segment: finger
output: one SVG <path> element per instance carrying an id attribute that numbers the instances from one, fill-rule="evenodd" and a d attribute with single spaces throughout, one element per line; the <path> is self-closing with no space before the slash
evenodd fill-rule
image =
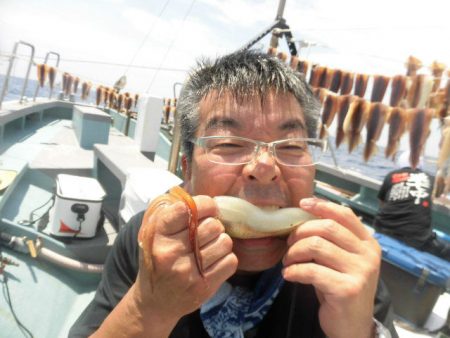
<path id="1" fill-rule="evenodd" d="M 347 228 L 356 235 L 359 239 L 367 239 L 371 237 L 370 233 L 366 229 L 362 224 L 358 218 L 353 212 L 350 208 L 327 201 L 322 200 L 315 198 L 308 198 L 300 200 L 300 207 L 318 217 L 328 219 L 332 219 L 341 224 Z"/>
<path id="2" fill-rule="evenodd" d="M 283 268 L 282 273 L 285 280 L 305 284 L 311 284 L 319 291 L 326 294 L 331 294 L 336 292 L 336 286 L 344 287 L 347 280 L 346 275 L 330 268 L 313 263 L 303 263 L 301 264 L 294 264 Z"/>
<path id="3" fill-rule="evenodd" d="M 297 228 L 289 235 L 287 242 L 288 246 L 292 245 L 296 242 L 303 239 L 314 236 L 319 236 L 333 243 L 349 252 L 360 253 L 362 248 L 360 239 L 353 233 L 345 227 L 331 219 L 317 219 L 306 222 Z"/>
<path id="4" fill-rule="evenodd" d="M 202 258 L 203 264 L 204 271 L 221 259 L 232 252 L 233 243 L 229 235 L 223 233 L 217 237 L 202 248 L 200 252 Z"/>
<path id="5" fill-rule="evenodd" d="M 179 201 L 159 209 L 151 216 L 158 218 L 156 222 L 156 228 L 159 233 L 169 236 L 177 233 L 187 228 L 190 218 L 190 211 L 188 206 L 183 201 Z M 216 204 L 213 199 L 207 196 L 200 195 L 193 198 L 197 207 L 198 219 L 200 220 L 206 217 L 213 217 L 217 216 L 218 212 Z"/>
<path id="6" fill-rule="evenodd" d="M 331 242 L 319 236 L 313 236 L 301 240 L 289 247 L 283 259 L 283 263 L 286 267 L 294 264 L 312 262 L 328 267 L 339 272 L 348 273 L 355 270 L 355 255 L 348 252 L 337 246 Z"/>
<path id="7" fill-rule="evenodd" d="M 217 283 L 221 284 L 235 273 L 237 269 L 238 264 L 238 260 L 235 254 L 231 252 L 224 257 L 218 260 L 214 263 L 204 270 L 204 274 L 207 279 L 211 281 L 212 284 Z"/>
<path id="8" fill-rule="evenodd" d="M 197 238 L 199 247 L 201 248 L 218 237 L 226 231 L 222 223 L 218 220 L 212 217 L 208 217 L 200 222 L 197 231 Z M 189 232 L 187 228 L 175 234 L 166 236 L 166 242 L 169 243 L 176 242 L 185 248 L 185 252 L 191 252 L 192 250 L 189 237 Z"/>

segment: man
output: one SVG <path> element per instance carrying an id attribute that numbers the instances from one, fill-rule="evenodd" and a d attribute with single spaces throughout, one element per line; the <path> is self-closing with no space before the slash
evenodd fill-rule
<path id="1" fill-rule="evenodd" d="M 162 337 L 361 337 L 375 337 L 380 328 L 373 319 L 375 311 L 379 320 L 391 327 L 389 303 L 377 302 L 374 312 L 374 299 L 377 288 L 381 253 L 379 246 L 351 210 L 342 206 L 312 198 L 315 173 L 313 151 L 321 141 L 305 141 L 315 136 L 318 113 L 317 103 L 304 79 L 275 58 L 257 52 L 243 51 L 217 59 L 214 63 L 205 61 L 189 78 L 183 88 L 177 107 L 181 121 L 184 152 L 182 166 L 186 190 L 192 195 L 198 210 L 199 223 L 198 236 L 205 277 L 198 272 L 188 237 L 189 210 L 181 201 L 160 209 L 146 220 L 140 213 L 122 230 L 106 263 L 103 277 L 93 301 L 72 328 L 70 336 L 85 336 L 96 330 L 95 336 Z M 269 208 L 300 207 L 319 218 L 302 225 L 286 238 L 234 239 L 225 233 L 213 197 L 220 195 L 236 196 L 261 207 Z M 137 244 L 137 235 L 142 222 L 142 227 L 152 226 L 154 230 L 151 256 L 152 268 L 147 269 Z M 379 294 L 381 302 L 387 298 Z"/>
<path id="2" fill-rule="evenodd" d="M 392 171 L 387 174 L 379 191 L 378 197 L 381 202 L 379 210 L 374 221 L 374 226 L 377 231 L 402 241 L 411 246 L 423 251 L 429 252 L 446 260 L 450 261 L 450 245 L 442 240 L 438 239 L 432 228 L 432 199 L 433 183 L 432 178 L 428 174 L 421 170 L 422 163 L 419 163 L 418 167 L 414 169 L 410 166 L 409 162 L 410 152 L 402 152 L 398 158 L 397 163 L 398 169 Z"/>

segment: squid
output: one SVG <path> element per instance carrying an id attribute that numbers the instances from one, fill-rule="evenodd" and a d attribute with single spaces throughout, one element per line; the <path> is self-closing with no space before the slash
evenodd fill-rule
<path id="1" fill-rule="evenodd" d="M 366 141 L 363 156 L 366 163 L 369 159 L 377 150 L 376 142 L 377 142 L 381 134 L 389 109 L 387 106 L 381 103 L 372 103 L 369 110 L 368 114 L 368 118 L 366 126 Z"/>
<path id="2" fill-rule="evenodd" d="M 375 75 L 373 85 L 371 98 L 371 102 L 382 102 L 383 99 L 388 85 L 391 77 L 379 75 Z"/>
<path id="3" fill-rule="evenodd" d="M 37 76 L 39 83 L 40 87 L 43 87 L 45 83 L 48 71 L 48 66 L 45 64 L 38 64 L 37 67 Z"/>
<path id="4" fill-rule="evenodd" d="M 366 123 L 368 115 L 368 111 L 370 107 L 370 103 L 365 100 L 361 98 L 358 98 L 350 104 L 348 112 L 346 117 L 344 121 L 343 129 L 347 139 L 348 143 L 348 149 L 350 154 L 358 145 L 361 141 L 361 133 L 362 129 Z"/>
<path id="5" fill-rule="evenodd" d="M 355 80 L 355 85 L 354 94 L 357 96 L 362 97 L 360 98 L 364 97 L 367 87 L 369 76 L 365 74 L 357 74 Z"/>
<path id="6" fill-rule="evenodd" d="M 343 72 L 342 75 L 342 79 L 340 87 L 340 94 L 343 95 L 349 95 L 353 87 L 353 83 L 355 74 L 350 72 Z"/>
<path id="7" fill-rule="evenodd" d="M 434 113 L 432 109 L 412 109 L 410 113 L 411 117 L 411 122 L 409 127 L 410 139 L 410 161 L 411 167 L 415 169 L 419 163 L 420 157 L 424 149 L 426 141 L 430 133 L 430 124 L 433 117 Z"/>
<path id="8" fill-rule="evenodd" d="M 139 94 L 135 94 L 134 99 L 134 108 L 136 108 L 139 98 Z"/>
<path id="9" fill-rule="evenodd" d="M 302 60 L 300 59 L 297 66 L 297 71 L 298 71 L 306 76 L 306 75 L 308 72 L 310 67 L 310 63 L 306 60 Z"/>
<path id="10" fill-rule="evenodd" d="M 411 56 L 410 55 L 406 63 L 407 71 L 406 75 L 409 76 L 415 76 L 418 70 L 422 67 L 422 63 L 418 58 Z"/>
<path id="11" fill-rule="evenodd" d="M 299 208 L 285 208 L 273 210 L 262 209 L 242 199 L 230 196 L 216 196 L 214 199 L 218 207 L 219 213 L 218 218 L 223 223 L 225 230 L 231 237 L 244 239 L 270 237 L 271 236 L 282 236 L 286 235 L 299 226 L 307 221 L 315 218 L 314 216 Z M 152 201 L 144 214 L 144 220 L 151 220 L 151 216 L 161 208 L 171 205 L 179 201 L 183 202 L 186 206 L 188 210 L 188 237 L 192 252 L 193 252 L 197 269 L 200 275 L 204 278 L 204 273 L 203 264 L 197 234 L 199 221 L 198 216 L 198 211 L 194 200 L 183 188 L 176 186 L 169 190 L 169 193 L 161 196 Z M 152 251 L 155 231 L 154 226 L 154 222 L 147 222 L 141 228 L 138 234 L 138 243 L 144 254 L 144 263 L 149 270 L 153 270 Z"/>
<path id="12" fill-rule="evenodd" d="M 117 100 L 116 108 L 119 113 L 122 108 L 122 105 L 124 100 L 124 96 L 123 94 L 119 94 Z"/>
<path id="13" fill-rule="evenodd" d="M 68 73 L 64 73 L 63 76 L 63 91 L 66 96 L 70 95 L 71 93 L 71 89 L 73 81 L 73 77 L 69 74 Z M 64 80 L 65 78 L 65 82 Z"/>
<path id="14" fill-rule="evenodd" d="M 49 67 L 48 71 L 49 79 L 49 85 L 52 90 L 53 90 L 54 86 L 54 84 L 56 76 L 56 69 L 53 67 Z"/>
<path id="15" fill-rule="evenodd" d="M 337 69 L 333 72 L 331 79 L 330 85 L 329 87 L 330 91 L 335 92 L 333 93 L 338 93 L 339 89 L 340 89 L 342 76 L 342 71 Z"/>
<path id="16" fill-rule="evenodd" d="M 82 100 L 86 100 L 89 96 L 91 87 L 92 87 L 92 83 L 90 82 L 83 82 L 81 90 L 81 98 Z"/>
<path id="17" fill-rule="evenodd" d="M 98 86 L 96 90 L 96 105 L 99 106 L 102 101 L 104 93 L 104 91 L 103 86 Z"/>
<path id="18" fill-rule="evenodd" d="M 434 61 L 430 67 L 431 71 L 432 74 L 434 78 L 433 80 L 433 84 L 431 92 L 435 92 L 439 89 L 443 73 L 446 68 L 445 64 Z"/>
<path id="19" fill-rule="evenodd" d="M 309 80 L 309 84 L 313 87 L 317 88 L 318 87 L 325 87 L 320 84 L 322 84 L 326 81 L 325 79 L 327 75 L 327 67 L 321 66 L 316 65 L 311 71 L 310 79 Z"/>
<path id="20" fill-rule="evenodd" d="M 424 108 L 432 89 L 433 83 L 432 77 L 422 74 L 416 76 L 412 79 L 412 83 L 408 91 L 407 96 L 407 100 L 410 108 Z"/>
<path id="21" fill-rule="evenodd" d="M 79 77 L 75 77 L 73 84 L 73 91 L 76 95 L 78 89 L 79 81 L 80 81 Z"/>
<path id="22" fill-rule="evenodd" d="M 321 119 L 321 125 L 320 134 L 319 136 L 322 140 L 327 134 L 327 129 L 330 127 L 338 109 L 338 100 L 337 96 L 328 94 L 326 97 L 323 106 L 322 114 Z"/>
<path id="23" fill-rule="evenodd" d="M 350 104 L 352 103 L 355 98 L 354 96 L 350 95 L 346 95 L 342 96 L 339 96 L 338 103 L 339 103 L 337 113 L 337 119 L 336 142 L 336 147 L 338 148 L 344 139 L 345 135 L 343 127 L 349 108 Z"/>
<path id="24" fill-rule="evenodd" d="M 291 56 L 290 62 L 289 64 L 291 68 L 291 69 L 296 70 L 297 70 L 298 65 L 299 61 L 299 59 L 296 55 L 292 55 L 294 56 Z"/>
<path id="25" fill-rule="evenodd" d="M 327 90 L 324 88 L 316 87 L 312 89 L 314 95 L 319 101 L 321 105 L 324 103 L 325 99 L 326 98 L 328 94 L 328 90 Z"/>
<path id="26" fill-rule="evenodd" d="M 385 149 L 385 158 L 393 158 L 397 150 L 399 145 L 400 139 L 406 130 L 407 128 L 407 114 L 405 109 L 396 107 L 391 110 L 387 121 L 389 125 L 388 134 L 388 140 L 387 145 Z"/>
<path id="27" fill-rule="evenodd" d="M 391 89 L 390 106 L 395 107 L 399 106 L 401 102 L 404 98 L 406 93 L 406 89 L 407 79 L 405 76 L 401 75 L 397 75 L 392 78 L 391 87 Z"/>
<path id="28" fill-rule="evenodd" d="M 442 133 L 442 136 L 440 144 L 440 149 L 437 163 L 437 167 L 440 168 L 444 168 L 446 162 L 450 157 L 450 126 L 447 126 Z"/>

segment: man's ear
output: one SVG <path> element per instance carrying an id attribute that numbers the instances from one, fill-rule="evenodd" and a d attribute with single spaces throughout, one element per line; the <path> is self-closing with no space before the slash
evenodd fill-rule
<path id="1" fill-rule="evenodd" d="M 186 155 L 183 154 L 181 158 L 182 175 L 183 175 L 184 182 L 186 183 L 190 180 L 191 176 L 191 170 L 190 165 L 188 162 Z"/>

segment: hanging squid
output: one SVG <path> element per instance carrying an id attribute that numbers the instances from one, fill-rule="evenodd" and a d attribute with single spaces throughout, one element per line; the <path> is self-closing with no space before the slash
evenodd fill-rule
<path id="1" fill-rule="evenodd" d="M 48 69 L 49 81 L 49 85 L 52 90 L 53 90 L 54 86 L 54 84 L 56 77 L 56 70 L 55 68 L 50 66 Z"/>
<path id="2" fill-rule="evenodd" d="M 339 89 L 340 89 L 342 76 L 342 71 L 338 69 L 335 69 L 333 73 L 331 79 L 330 85 L 329 87 L 330 91 L 335 92 L 333 93 L 338 93 Z"/>
<path id="3" fill-rule="evenodd" d="M 422 67 L 422 63 L 418 58 L 411 56 L 410 55 L 406 63 L 407 72 L 406 75 L 409 76 L 414 76 L 416 75 L 418 70 Z"/>
<path id="4" fill-rule="evenodd" d="M 48 66 L 45 64 L 38 64 L 37 67 L 37 76 L 40 87 L 43 87 L 45 83 L 48 71 Z"/>
<path id="5" fill-rule="evenodd" d="M 413 77 L 412 82 L 407 94 L 407 101 L 410 108 L 424 108 L 427 102 L 432 89 L 433 83 L 433 77 L 421 74 Z"/>
<path id="6" fill-rule="evenodd" d="M 101 85 L 97 87 L 96 92 L 96 105 L 99 106 L 103 99 L 104 92 L 103 85 L 102 87 Z"/>
<path id="7" fill-rule="evenodd" d="M 382 102 L 383 99 L 388 85 L 390 80 L 390 77 L 379 75 L 375 75 L 374 78 L 372 92 L 371 98 L 371 102 Z"/>
<path id="8" fill-rule="evenodd" d="M 387 145 L 385 149 L 385 158 L 393 158 L 396 153 L 402 136 L 407 128 L 407 113 L 405 109 L 399 107 L 391 108 L 387 121 L 388 125 L 389 124 Z"/>
<path id="9" fill-rule="evenodd" d="M 366 123 L 368 115 L 368 111 L 370 107 L 370 103 L 365 100 L 361 98 L 357 98 L 351 103 L 346 117 L 344 121 L 343 129 L 345 133 L 348 143 L 348 149 L 350 154 L 358 145 L 361 141 L 361 132 L 363 128 Z"/>
<path id="10" fill-rule="evenodd" d="M 354 94 L 357 96 L 362 97 L 360 98 L 364 97 L 367 87 L 369 76 L 365 74 L 357 74 L 355 78 L 355 85 Z"/>
<path id="11" fill-rule="evenodd" d="M 343 127 L 350 105 L 353 101 L 355 97 L 351 95 L 345 95 L 343 96 L 339 96 L 338 99 L 337 121 L 336 138 L 335 142 L 336 142 L 337 149 L 345 138 L 345 135 Z"/>
<path id="12" fill-rule="evenodd" d="M 377 142 L 380 136 L 386 120 L 389 110 L 387 106 L 381 103 L 371 103 L 370 108 L 368 112 L 368 117 L 366 127 L 366 141 L 363 156 L 366 163 L 372 155 L 374 155 L 377 150 L 376 142 Z"/>
<path id="13" fill-rule="evenodd" d="M 435 92 L 439 89 L 443 73 L 446 68 L 445 64 L 434 61 L 430 67 L 431 71 L 432 74 L 434 78 L 433 80 L 433 84 L 431 92 Z"/>
<path id="14" fill-rule="evenodd" d="M 321 123 L 320 134 L 319 136 L 322 140 L 328 133 L 327 131 L 329 127 L 330 127 L 338 109 L 338 100 L 337 96 L 329 94 L 330 95 L 327 95 L 323 105 L 321 117 Z"/>
<path id="15" fill-rule="evenodd" d="M 342 79 L 340 87 L 340 94 L 342 95 L 346 95 L 350 94 L 353 87 L 354 78 L 355 74 L 350 72 L 342 72 Z"/>
<path id="16" fill-rule="evenodd" d="M 73 81 L 73 93 L 75 93 L 76 94 L 78 89 L 79 81 L 80 81 L 79 77 L 75 77 Z"/>
<path id="17" fill-rule="evenodd" d="M 427 139 L 430 133 L 430 124 L 433 117 L 434 113 L 432 109 L 412 109 L 409 113 L 411 116 L 411 120 L 409 128 L 410 152 L 410 163 L 412 168 L 416 168 L 419 163 L 420 157 L 423 152 L 425 145 Z"/>
<path id="18" fill-rule="evenodd" d="M 391 87 L 390 107 L 398 107 L 404 98 L 406 93 L 406 89 L 407 79 L 405 76 L 401 75 L 397 75 L 392 78 Z"/>

